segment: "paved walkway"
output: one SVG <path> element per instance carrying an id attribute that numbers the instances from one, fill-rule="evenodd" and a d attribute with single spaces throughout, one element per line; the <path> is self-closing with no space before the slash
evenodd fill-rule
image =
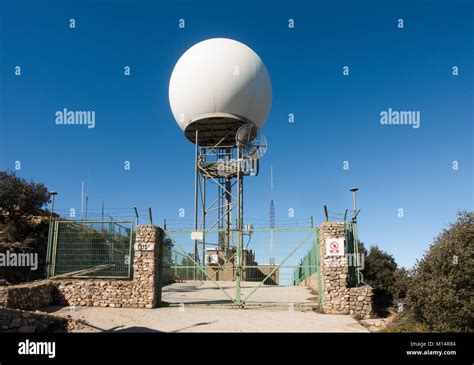
<path id="1" fill-rule="evenodd" d="M 162 287 L 162 301 L 169 303 L 176 304 L 184 303 L 185 304 L 195 303 L 206 304 L 231 302 L 231 299 L 235 298 L 235 282 L 223 281 L 219 281 L 218 284 L 222 289 L 217 286 L 215 282 L 209 281 L 187 281 L 180 283 L 176 283 Z M 285 286 L 263 285 L 255 289 L 261 283 L 257 282 L 241 282 L 241 298 L 245 300 L 247 296 L 246 304 L 286 304 L 290 303 L 299 304 L 305 303 L 307 304 L 316 303 L 316 297 L 307 287 L 301 286 Z"/>
<path id="2" fill-rule="evenodd" d="M 89 325 L 77 332 L 101 332 L 105 331 L 118 332 L 367 332 L 369 331 L 351 317 L 344 315 L 336 315 L 318 314 L 312 311 L 291 311 L 283 309 L 239 309 L 195 307 L 171 307 L 151 309 L 109 308 L 77 307 L 73 311 L 66 308 L 49 308 L 50 312 L 57 314 L 87 321 Z"/>

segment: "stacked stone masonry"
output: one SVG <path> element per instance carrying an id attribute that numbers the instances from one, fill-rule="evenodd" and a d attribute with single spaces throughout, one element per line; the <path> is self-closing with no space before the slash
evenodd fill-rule
<path id="1" fill-rule="evenodd" d="M 158 284 L 159 276 L 159 254 L 162 231 L 153 225 L 139 225 L 136 230 L 136 242 L 134 246 L 133 271 L 133 280 L 87 279 L 50 280 L 57 287 L 57 302 L 70 305 L 104 307 L 120 307 L 151 308 L 157 306 L 160 300 L 160 288 Z"/>
<path id="2" fill-rule="evenodd" d="M 344 222 L 323 222 L 320 227 L 320 241 L 321 265 L 322 309 L 324 313 L 337 314 L 349 314 L 357 318 L 363 319 L 370 318 L 372 313 L 373 291 L 371 287 L 366 285 L 355 287 L 348 287 L 348 276 L 349 270 L 347 257 L 343 256 L 326 256 L 326 247 L 325 243 L 326 239 L 345 238 L 345 226 Z"/>
<path id="3" fill-rule="evenodd" d="M 0 287 L 0 307 L 15 308 L 25 310 L 34 310 L 52 303 L 54 288 L 47 280 L 42 280 L 29 283 L 10 286 L 4 286 Z"/>
<path id="4" fill-rule="evenodd" d="M 38 281 L 19 285 L 0 287 L 0 307 L 28 310 L 33 310 L 51 304 L 105 307 L 120 307 L 151 308 L 157 306 L 160 301 L 160 286 L 158 282 L 160 278 L 159 266 L 160 244 L 162 233 L 160 229 L 152 225 L 139 225 L 136 230 L 136 242 L 134 247 L 132 280 L 98 279 L 85 279 L 61 278 Z"/>
<path id="5" fill-rule="evenodd" d="M 68 319 L 43 313 L 35 313 L 14 309 L 0 308 L 0 332 L 7 333 L 15 333 L 52 332 L 67 332 L 69 326 Z"/>

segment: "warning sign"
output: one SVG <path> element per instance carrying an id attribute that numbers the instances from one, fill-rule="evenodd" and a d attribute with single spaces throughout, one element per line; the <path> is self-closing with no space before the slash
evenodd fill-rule
<path id="1" fill-rule="evenodd" d="M 342 237 L 338 239 L 326 239 L 325 244 L 326 242 L 326 256 L 343 256 L 344 254 L 344 245 L 345 241 Z"/>
<path id="2" fill-rule="evenodd" d="M 191 239 L 194 240 L 203 240 L 204 234 L 202 231 L 194 231 L 192 232 L 191 233 Z"/>

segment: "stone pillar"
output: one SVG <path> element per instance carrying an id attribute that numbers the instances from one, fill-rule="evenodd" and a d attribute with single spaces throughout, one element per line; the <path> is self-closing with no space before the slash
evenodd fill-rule
<path id="1" fill-rule="evenodd" d="M 349 314 L 350 310 L 349 305 L 349 290 L 347 286 L 348 265 L 344 263 L 344 257 L 340 256 L 326 256 L 326 249 L 325 240 L 330 239 L 345 238 L 345 226 L 343 222 L 325 222 L 320 225 L 320 243 L 322 299 L 322 305 L 324 313 L 341 314 Z"/>
<path id="2" fill-rule="evenodd" d="M 136 239 L 134 247 L 133 272 L 133 291 L 132 295 L 135 296 L 140 304 L 145 303 L 144 307 L 151 308 L 160 304 L 161 300 L 161 252 L 162 248 L 160 244 L 163 236 L 162 230 L 154 225 L 138 225 L 136 228 Z"/>
<path id="3" fill-rule="evenodd" d="M 324 313 L 337 314 L 350 314 L 359 318 L 369 318 L 372 312 L 372 288 L 368 286 L 348 287 L 349 261 L 346 256 L 326 256 L 326 245 L 325 243 L 327 239 L 346 239 L 345 222 L 325 222 L 320 225 L 320 262 L 322 294 L 322 309 Z"/>

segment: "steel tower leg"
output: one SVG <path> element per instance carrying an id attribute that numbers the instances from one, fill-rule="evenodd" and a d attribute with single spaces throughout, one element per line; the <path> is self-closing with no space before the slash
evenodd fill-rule
<path id="1" fill-rule="evenodd" d="M 230 249 L 232 233 L 231 227 L 232 223 L 231 221 L 232 217 L 231 211 L 232 197 L 231 193 L 232 191 L 232 182 L 230 179 L 226 179 L 225 188 L 226 186 L 225 198 L 226 204 L 225 231 L 226 229 L 225 236 L 225 251 L 226 255 L 230 255 Z"/>
<path id="2" fill-rule="evenodd" d="M 236 273 L 236 303 L 238 306 L 242 306 L 241 297 L 241 288 L 242 270 L 243 238 L 242 233 L 243 235 L 243 177 L 241 171 L 241 156 L 240 151 L 238 151 L 237 158 L 237 166 L 238 170 L 237 173 L 237 230 L 238 238 L 237 242 Z"/>
<path id="3" fill-rule="evenodd" d="M 198 227 L 198 198 L 199 180 L 198 182 L 199 176 L 199 168 L 198 164 L 199 164 L 198 158 L 199 158 L 198 130 L 196 129 L 195 135 L 196 141 L 195 146 L 195 185 L 194 208 L 194 231 L 197 231 Z M 193 277 L 196 281 L 196 273 L 197 269 L 196 265 L 197 255 L 197 240 L 194 240 L 194 266 Z"/>
<path id="4" fill-rule="evenodd" d="M 204 233 L 203 237 L 202 246 L 202 263 L 203 269 L 207 272 L 206 251 L 206 238 L 205 234 L 206 230 L 206 216 L 207 212 L 206 203 L 206 190 L 207 178 L 203 177 L 203 184 L 202 189 L 203 193 L 202 198 L 203 213 L 202 222 L 202 229 Z"/>

